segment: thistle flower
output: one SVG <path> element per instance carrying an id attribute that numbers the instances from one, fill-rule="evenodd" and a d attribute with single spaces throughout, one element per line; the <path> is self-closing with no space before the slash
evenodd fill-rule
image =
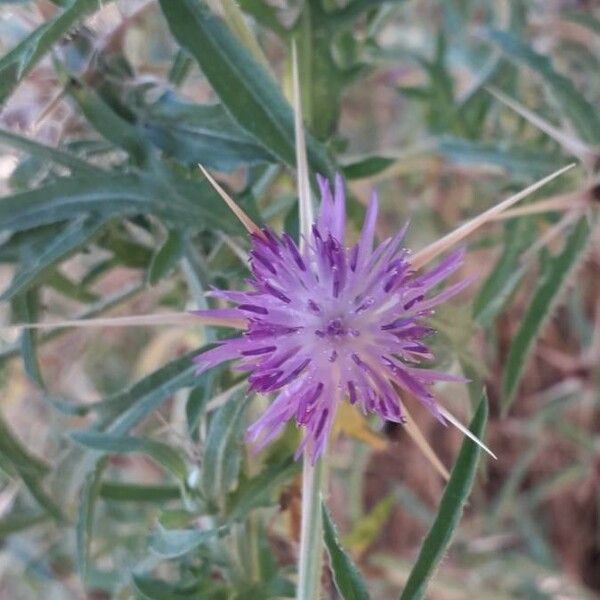
<path id="1" fill-rule="evenodd" d="M 333 194 L 326 179 L 319 178 L 321 197 L 320 212 L 302 252 L 288 234 L 277 235 L 269 229 L 252 233 L 251 240 L 249 291 L 215 291 L 210 294 L 238 305 L 233 309 L 197 311 L 200 316 L 246 319 L 247 327 L 244 336 L 227 340 L 195 358 L 199 374 L 225 361 L 237 361 L 236 369 L 249 372 L 250 391 L 278 394 L 263 415 L 248 429 L 247 439 L 261 449 L 277 436 L 291 419 L 306 432 L 295 456 L 300 456 L 306 446 L 313 463 L 323 450 L 339 403 L 345 401 L 358 406 L 366 414 L 373 413 L 385 420 L 400 422 L 404 420 L 397 391 L 409 393 L 420 400 L 436 418 L 443 422 L 443 418 L 430 391 L 430 386 L 437 381 L 465 381 L 449 375 L 422 368 L 420 364 L 433 358 L 424 341 L 434 331 L 422 322 L 436 306 L 461 291 L 470 281 L 463 280 L 430 297 L 428 293 L 457 269 L 462 261 L 463 251 L 454 252 L 427 273 L 417 275 L 411 267 L 409 251 L 401 246 L 407 227 L 373 249 L 375 223 L 378 209 L 377 198 L 372 195 L 358 242 L 349 249 L 344 245 L 345 205 L 343 182 L 338 175 Z"/>

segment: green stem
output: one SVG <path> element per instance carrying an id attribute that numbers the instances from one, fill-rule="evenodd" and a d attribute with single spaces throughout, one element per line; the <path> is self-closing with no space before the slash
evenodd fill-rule
<path id="1" fill-rule="evenodd" d="M 307 451 L 305 452 L 303 463 L 302 508 L 301 534 L 299 560 L 299 570 L 296 600 L 319 600 L 321 564 L 323 550 L 322 543 L 321 493 L 324 477 L 324 456 L 320 457 L 313 466 Z"/>
<path id="2" fill-rule="evenodd" d="M 323 488 L 325 452 L 319 457 L 314 465 L 311 464 L 310 452 L 305 450 L 303 460 L 302 511 L 301 518 L 301 534 L 298 571 L 297 600 L 318 600 L 320 595 L 320 578 L 323 549 L 322 532 L 321 492 Z M 304 241 L 309 239 L 313 216 L 309 174 L 307 162 L 302 115 L 302 91 L 296 47 L 294 42 L 292 49 L 293 90 L 295 121 L 295 141 L 297 165 L 300 228 L 303 235 L 300 240 L 302 252 Z M 310 98 L 308 94 L 305 109 L 310 114 Z M 303 29 L 305 33 L 310 26 L 309 20 Z M 305 81 L 306 85 L 304 91 L 308 90 L 310 79 Z"/>

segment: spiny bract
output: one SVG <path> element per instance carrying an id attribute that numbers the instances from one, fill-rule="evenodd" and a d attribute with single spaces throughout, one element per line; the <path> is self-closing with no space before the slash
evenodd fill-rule
<path id="1" fill-rule="evenodd" d="M 250 389 L 262 393 L 276 392 L 277 396 L 264 413 L 248 430 L 247 439 L 262 448 L 276 436 L 291 418 L 306 431 L 296 456 L 307 446 L 312 462 L 323 451 L 339 402 L 347 400 L 367 413 L 374 413 L 386 420 L 402 422 L 403 417 L 395 387 L 414 395 L 439 419 L 443 421 L 428 387 L 436 381 L 464 381 L 456 377 L 418 367 L 420 362 L 434 358 L 422 340 L 433 332 L 421 320 L 432 313 L 432 308 L 459 292 L 469 281 L 462 281 L 427 299 L 427 292 L 453 273 L 461 264 L 463 251 L 454 252 L 426 274 L 416 274 L 411 268 L 408 251 L 400 246 L 407 227 L 373 249 L 375 223 L 378 209 L 376 195 L 372 195 L 358 242 L 351 248 L 344 247 L 345 205 L 343 182 L 338 175 L 333 195 L 326 179 L 319 178 L 321 193 L 320 213 L 302 252 L 286 232 L 280 237 L 267 228 L 252 235 L 250 291 L 215 291 L 210 294 L 238 305 L 234 309 L 198 312 L 248 320 L 244 336 L 227 340 L 195 358 L 200 373 L 224 361 L 238 360 L 237 369 L 248 372 Z"/>

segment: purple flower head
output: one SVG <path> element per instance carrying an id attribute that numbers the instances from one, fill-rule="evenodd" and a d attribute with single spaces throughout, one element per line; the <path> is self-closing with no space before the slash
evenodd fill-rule
<path id="1" fill-rule="evenodd" d="M 333 195 L 326 179 L 320 178 L 321 200 L 320 213 L 302 252 L 286 233 L 280 237 L 268 229 L 252 236 L 250 291 L 216 291 L 211 294 L 237 305 L 226 311 L 201 311 L 203 315 L 217 313 L 247 320 L 247 329 L 242 337 L 227 340 L 195 359 L 200 373 L 224 361 L 235 360 L 239 370 L 248 371 L 250 390 L 262 393 L 275 393 L 276 397 L 262 416 L 248 429 L 247 438 L 261 449 L 280 433 L 286 423 L 292 419 L 306 431 L 296 456 L 307 447 L 312 461 L 323 451 L 339 402 L 347 401 L 358 406 L 365 414 L 375 413 L 385 420 L 403 422 L 397 389 L 417 397 L 438 419 L 443 420 L 428 387 L 436 381 L 464 381 L 448 375 L 420 368 L 419 363 L 433 358 L 424 341 L 433 331 L 422 322 L 435 307 L 463 289 L 469 281 L 461 281 L 428 298 L 427 293 L 455 271 L 462 262 L 463 251 L 454 252 L 426 274 L 416 274 L 411 268 L 408 251 L 401 246 L 407 227 L 373 249 L 374 233 L 378 207 L 376 195 L 372 195 L 358 242 L 351 249 L 344 245 L 345 205 L 343 183 L 338 175 Z"/>

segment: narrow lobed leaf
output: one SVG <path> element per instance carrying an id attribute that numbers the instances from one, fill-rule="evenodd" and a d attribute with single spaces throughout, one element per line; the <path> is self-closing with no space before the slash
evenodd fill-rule
<path id="1" fill-rule="evenodd" d="M 465 438 L 461 446 L 460 452 L 441 500 L 435 520 L 422 545 L 417 559 L 411 571 L 399 600 L 420 600 L 424 595 L 428 584 L 450 543 L 463 511 L 464 506 L 473 484 L 480 452 L 479 446 L 469 438 Z M 469 428 L 473 435 L 478 438 L 482 438 L 487 417 L 487 398 L 483 396 Z"/>
<path id="2" fill-rule="evenodd" d="M 586 217 L 582 217 L 569 235 L 562 251 L 558 256 L 550 259 L 547 267 L 541 277 L 516 334 L 514 337 L 506 358 L 502 384 L 502 413 L 507 414 L 514 400 L 520 380 L 527 363 L 527 357 L 559 297 L 570 275 L 580 262 L 584 254 L 590 232 Z"/>
<path id="3" fill-rule="evenodd" d="M 323 531 L 323 536 L 336 589 L 343 600 L 368 600 L 369 596 L 364 582 L 358 570 L 341 546 L 335 528 L 325 504 L 323 502 L 322 507 Z"/>

